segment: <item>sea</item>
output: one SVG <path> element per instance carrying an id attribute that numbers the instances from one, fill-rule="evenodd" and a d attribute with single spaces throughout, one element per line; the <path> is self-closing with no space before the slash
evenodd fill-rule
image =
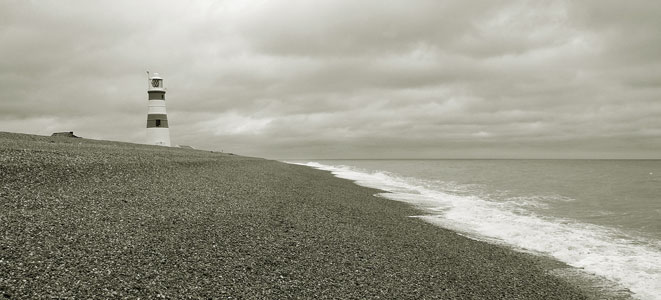
<path id="1" fill-rule="evenodd" d="M 419 217 L 431 223 L 454 231 L 472 238 L 507 245 L 515 249 L 553 258 L 562 262 L 585 274 L 605 279 L 629 290 L 636 299 L 661 299 L 661 160 L 313 160 L 290 160 L 289 162 L 332 172 L 335 176 L 351 180 L 360 185 L 384 190 L 378 196 L 408 203 L 421 209 Z"/>

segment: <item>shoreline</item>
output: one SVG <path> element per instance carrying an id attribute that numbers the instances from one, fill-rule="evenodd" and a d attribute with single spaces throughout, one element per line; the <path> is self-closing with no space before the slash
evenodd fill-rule
<path id="1" fill-rule="evenodd" d="M 282 162 L 309 167 L 328 172 L 341 179 L 347 180 L 359 186 L 379 190 L 373 196 L 405 204 L 416 209 L 419 213 L 408 217 L 419 219 L 436 227 L 451 231 L 466 238 L 506 248 L 535 257 L 538 261 L 549 273 L 559 277 L 565 281 L 574 282 L 593 299 L 637 299 L 632 291 L 620 282 L 595 274 L 554 257 L 549 253 L 527 249 L 481 233 L 464 229 L 457 225 L 451 226 L 446 222 L 440 221 L 442 215 L 434 208 L 436 205 L 425 204 L 411 200 L 406 197 L 402 198 L 397 196 L 405 192 L 393 190 L 389 183 L 379 183 L 359 177 L 347 175 L 346 170 L 331 164 L 319 164 L 318 161 L 324 162 L 329 161 L 333 162 L 339 160 L 295 160 Z M 348 164 L 347 160 L 342 159 L 342 164 Z M 358 167 L 346 165 L 351 168 Z"/>
<path id="2" fill-rule="evenodd" d="M 379 190 L 362 187 L 326 172 L 280 162 L 215 152 L 114 142 L 0 133 L 0 167 L 2 188 L 0 196 L 0 269 L 0 293 L 11 299 L 59 297 L 196 298 L 348 298 L 503 299 L 595 299 L 600 297 L 579 284 L 551 274 L 538 257 L 468 238 L 410 216 L 421 212 L 410 205 L 374 196 Z"/>
<path id="3" fill-rule="evenodd" d="M 425 205 L 415 204 L 407 200 L 400 200 L 396 197 L 388 196 L 397 194 L 395 192 L 381 189 L 348 177 L 337 175 L 327 165 L 323 167 L 301 163 L 307 160 L 297 160 L 293 161 L 281 161 L 286 163 L 303 166 L 330 173 L 338 179 L 347 180 L 359 186 L 377 190 L 373 196 L 404 204 L 417 210 L 418 214 L 412 215 L 407 217 L 419 219 L 438 228 L 453 232 L 458 235 L 475 241 L 506 248 L 516 252 L 532 256 L 535 261 L 545 269 L 548 273 L 558 277 L 565 281 L 572 282 L 578 285 L 580 290 L 586 294 L 590 299 L 636 299 L 631 291 L 620 283 L 596 274 L 589 273 L 581 268 L 572 266 L 546 253 L 538 252 L 513 245 L 500 240 L 473 232 L 463 231 L 459 228 L 447 227 L 445 223 L 438 221 L 439 215 L 437 211 L 431 210 Z M 325 161 L 323 160 L 311 160 L 308 162 Z"/>

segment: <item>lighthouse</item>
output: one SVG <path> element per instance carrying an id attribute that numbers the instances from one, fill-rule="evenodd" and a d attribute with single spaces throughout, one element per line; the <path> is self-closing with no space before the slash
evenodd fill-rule
<path id="1" fill-rule="evenodd" d="M 148 93 L 148 102 L 147 129 L 147 144 L 156 145 L 167 146 L 171 145 L 170 141 L 169 130 L 165 100 L 165 96 L 166 90 L 164 89 L 163 80 L 158 73 L 154 73 L 152 77 L 147 70 L 149 84 Z"/>

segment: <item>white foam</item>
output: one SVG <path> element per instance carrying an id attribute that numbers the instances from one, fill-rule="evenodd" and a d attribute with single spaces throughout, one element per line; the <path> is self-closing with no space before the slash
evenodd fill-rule
<path id="1" fill-rule="evenodd" d="M 402 177 L 387 172 L 363 170 L 348 166 L 334 166 L 312 162 L 300 164 L 332 172 L 337 177 L 353 180 L 360 185 L 384 190 L 388 192 L 380 195 L 390 199 L 406 202 L 424 209 L 430 214 L 421 218 L 426 221 L 461 232 L 497 240 L 525 250 L 551 256 L 572 266 L 617 282 L 632 291 L 635 297 L 642 299 L 661 299 L 661 251 L 657 241 L 650 241 L 628 235 L 616 229 L 563 219 L 541 216 L 525 209 L 526 205 L 539 205 L 540 201 L 525 201 L 525 199 L 512 199 L 508 202 L 498 202 L 488 201 L 477 196 L 448 194 L 432 183 L 419 179 Z"/>

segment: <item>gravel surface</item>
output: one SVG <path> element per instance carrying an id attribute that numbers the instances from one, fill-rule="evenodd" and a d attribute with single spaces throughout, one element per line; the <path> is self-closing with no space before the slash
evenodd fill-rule
<path id="1" fill-rule="evenodd" d="M 467 238 L 409 217 L 420 213 L 405 204 L 372 196 L 378 191 L 358 186 L 319 170 L 267 160 L 214 152 L 60 137 L 47 137 L 0 132 L 0 299 L 253 299 L 584 299 L 581 289 L 550 274 L 535 257 Z"/>

